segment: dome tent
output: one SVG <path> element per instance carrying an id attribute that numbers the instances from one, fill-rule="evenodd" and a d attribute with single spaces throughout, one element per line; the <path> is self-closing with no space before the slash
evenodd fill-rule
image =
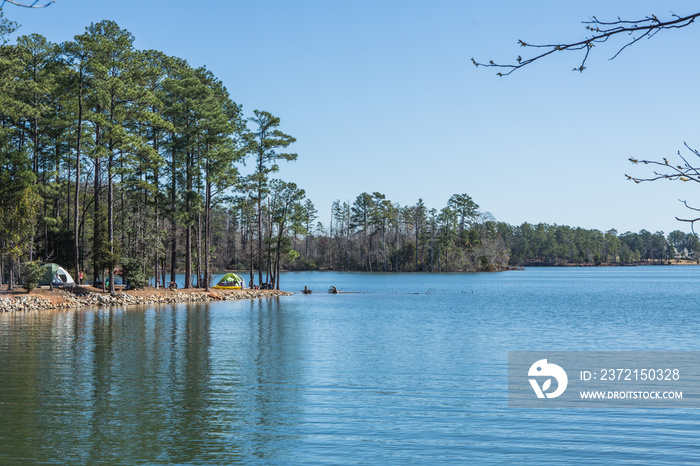
<path id="1" fill-rule="evenodd" d="M 52 285 L 57 286 L 70 285 L 74 285 L 75 283 L 72 277 L 65 269 L 54 263 L 48 263 L 43 265 L 44 270 L 44 274 L 37 285 Z"/>
<path id="2" fill-rule="evenodd" d="M 219 289 L 241 289 L 244 285 L 244 281 L 241 277 L 234 273 L 228 273 L 223 276 L 217 285 L 212 288 Z"/>

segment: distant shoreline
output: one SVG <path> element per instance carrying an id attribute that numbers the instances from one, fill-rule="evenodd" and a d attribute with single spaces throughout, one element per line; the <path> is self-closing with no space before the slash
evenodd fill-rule
<path id="1" fill-rule="evenodd" d="M 585 264 L 576 263 L 558 264 L 537 263 L 529 264 L 525 264 L 520 267 L 626 267 L 649 266 L 695 266 L 700 265 L 697 260 L 666 260 L 659 262 L 650 262 L 628 263 L 623 264 L 615 263 Z"/>
<path id="2" fill-rule="evenodd" d="M 678 260 L 674 259 L 657 262 L 617 263 L 602 263 L 598 264 L 590 263 L 568 263 L 564 264 L 548 263 L 531 263 L 497 268 L 488 271 L 478 270 L 450 270 L 432 271 L 426 270 L 412 271 L 401 271 L 397 272 L 393 270 L 389 271 L 377 270 L 372 271 L 362 270 L 332 269 L 327 268 L 315 269 L 285 270 L 281 272 L 339 272 L 362 273 L 385 273 L 389 274 L 396 273 L 460 273 L 497 272 L 519 270 L 528 267 L 626 267 L 649 266 L 695 266 L 700 265 L 697 260 Z"/>

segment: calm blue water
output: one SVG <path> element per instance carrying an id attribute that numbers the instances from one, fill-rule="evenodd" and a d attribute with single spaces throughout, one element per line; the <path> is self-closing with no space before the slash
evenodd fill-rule
<path id="1" fill-rule="evenodd" d="M 298 292 L 306 285 L 315 293 L 271 300 L 0 315 L 0 463 L 25 462 L 64 463 L 171 463 L 222 464 L 258 462 L 267 464 L 306 463 L 422 464 L 433 463 L 624 463 L 629 464 L 700 463 L 700 412 L 696 410 L 569 410 L 513 409 L 507 407 L 507 351 L 516 350 L 700 350 L 700 267 L 634 267 L 626 268 L 531 268 L 524 271 L 487 274 L 432 274 L 286 273 L 281 288 Z M 327 295 L 330 284 L 356 294 Z"/>

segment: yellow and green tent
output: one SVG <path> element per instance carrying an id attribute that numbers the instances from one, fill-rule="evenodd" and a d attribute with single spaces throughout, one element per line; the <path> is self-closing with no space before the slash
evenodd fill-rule
<path id="1" fill-rule="evenodd" d="M 241 277 L 234 273 L 226 273 L 221 279 L 218 284 L 213 287 L 215 289 L 241 289 L 244 285 L 244 281 Z"/>

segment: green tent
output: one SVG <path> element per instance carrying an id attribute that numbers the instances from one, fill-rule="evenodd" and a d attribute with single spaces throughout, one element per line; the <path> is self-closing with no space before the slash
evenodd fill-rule
<path id="1" fill-rule="evenodd" d="M 75 283 L 72 277 L 65 269 L 54 263 L 48 263 L 43 265 L 44 270 L 44 274 L 37 285 L 49 285 L 53 284 L 55 286 L 70 285 L 74 285 Z"/>
<path id="2" fill-rule="evenodd" d="M 227 273 L 222 277 L 217 286 L 228 287 L 238 286 L 243 287 L 245 282 L 241 277 L 234 273 Z"/>

